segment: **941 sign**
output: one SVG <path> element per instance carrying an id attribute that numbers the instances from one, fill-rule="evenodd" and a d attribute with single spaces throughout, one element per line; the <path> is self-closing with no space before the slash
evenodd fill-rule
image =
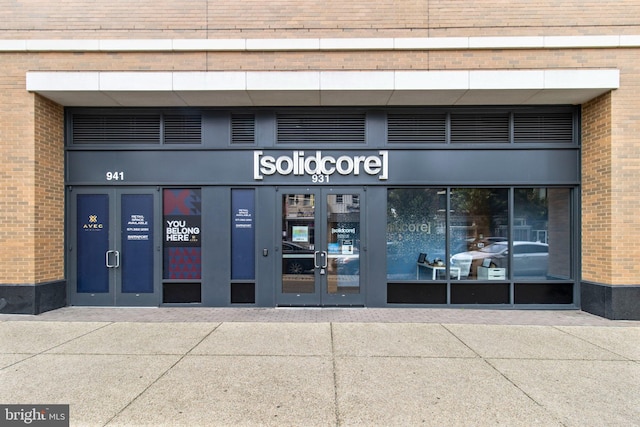
<path id="1" fill-rule="evenodd" d="M 109 181 L 122 181 L 125 179 L 124 176 L 124 172 L 122 171 L 109 171 L 107 172 L 106 173 L 106 180 Z"/>

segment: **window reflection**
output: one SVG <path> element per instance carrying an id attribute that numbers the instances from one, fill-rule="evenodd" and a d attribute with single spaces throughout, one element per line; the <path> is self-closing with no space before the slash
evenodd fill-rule
<path id="1" fill-rule="evenodd" d="M 460 275 L 462 279 L 477 279 L 479 273 L 483 279 L 486 273 L 490 273 L 486 269 L 494 269 L 493 273 L 503 280 L 507 277 L 509 268 L 508 245 L 508 189 L 457 188 L 451 190 L 450 233 L 450 241 L 451 265 L 460 269 Z"/>
<path id="2" fill-rule="evenodd" d="M 506 303 L 525 304 L 569 304 L 573 302 L 574 285 L 565 281 L 572 279 L 572 227 L 571 210 L 572 188 L 541 187 L 537 188 L 461 188 L 439 189 L 416 188 L 388 190 L 387 211 L 387 259 L 388 301 L 393 303 L 470 304 Z"/>
<path id="3" fill-rule="evenodd" d="M 415 280 L 419 272 L 417 264 L 418 259 L 422 253 L 426 262 L 443 262 L 446 258 L 445 242 L 446 230 L 445 214 L 446 204 L 446 191 L 442 189 L 422 189 L 392 189 L 388 191 L 387 216 L 387 278 L 395 280 Z M 439 279 L 442 274 L 439 269 Z"/>
<path id="4" fill-rule="evenodd" d="M 514 250 L 514 275 L 520 278 L 540 280 L 555 279 L 567 279 L 571 277 L 571 249 L 570 188 L 527 188 L 514 190 Z"/>
<path id="5" fill-rule="evenodd" d="M 433 279 L 472 280 L 550 280 L 571 278 L 571 247 L 570 188 L 513 188 L 513 223 L 509 224 L 509 188 L 467 188 L 439 189 L 407 189 L 392 189 L 388 191 L 387 216 L 387 277 L 391 280 L 429 280 Z M 447 266 L 446 242 L 447 226 L 449 235 L 449 265 Z M 446 214 L 447 197 L 450 197 L 448 218 Z"/>

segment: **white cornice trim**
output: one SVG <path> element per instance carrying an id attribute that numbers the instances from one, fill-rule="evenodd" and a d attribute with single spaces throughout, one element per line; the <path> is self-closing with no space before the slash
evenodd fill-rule
<path id="1" fill-rule="evenodd" d="M 192 72 L 151 72 L 147 71 L 127 72 L 63 72 L 35 71 L 26 73 L 26 90 L 40 94 L 66 106 L 229 106 L 320 105 L 471 105 L 494 104 L 580 104 L 601 94 L 620 87 L 620 72 L 616 69 L 546 69 L 542 70 L 481 70 L 425 71 L 402 70 L 392 71 L 276 71 Z"/>
<path id="2" fill-rule="evenodd" d="M 338 38 L 244 39 L 118 39 L 86 40 L 64 39 L 22 40 L 0 40 L 0 52 L 135 52 L 144 51 L 167 52 L 202 51 L 214 52 L 219 51 L 337 51 L 360 50 L 467 50 L 490 49 L 543 49 L 566 48 L 640 48 L 640 35 L 602 35 L 600 36 L 525 36 L 503 37 L 452 37 L 430 38 Z"/>

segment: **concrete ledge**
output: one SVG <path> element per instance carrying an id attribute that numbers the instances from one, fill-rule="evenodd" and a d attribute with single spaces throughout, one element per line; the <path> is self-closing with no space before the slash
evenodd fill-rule
<path id="1" fill-rule="evenodd" d="M 0 284 L 0 313 L 15 314 L 37 314 L 63 307 L 67 305 L 66 290 L 66 281 L 56 281 L 38 284 L 20 284 L 16 285 L 6 284 Z"/>
<path id="2" fill-rule="evenodd" d="M 610 285 L 588 282 L 582 282 L 580 287 L 581 303 L 581 310 L 613 320 L 640 320 L 640 305 L 636 302 L 640 301 L 640 285 Z"/>
<path id="3" fill-rule="evenodd" d="M 0 40 L 0 52 L 142 52 L 149 51 L 160 52 L 201 51 L 207 52 L 228 51 L 344 51 L 367 50 L 460 50 L 505 49 L 602 48 L 638 47 L 640 43 L 640 34 L 628 35 L 542 36 L 455 37 L 379 38 L 263 38 L 209 39 L 88 39 L 84 40 L 70 39 L 42 39 Z"/>

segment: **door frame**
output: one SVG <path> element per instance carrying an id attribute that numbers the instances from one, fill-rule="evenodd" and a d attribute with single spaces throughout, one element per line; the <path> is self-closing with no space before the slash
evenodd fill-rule
<path id="1" fill-rule="evenodd" d="M 366 229 L 366 190 L 363 186 L 316 187 L 289 186 L 276 188 L 275 193 L 276 197 L 275 236 L 277 259 L 274 267 L 275 273 L 275 298 L 276 306 L 313 306 L 317 307 L 354 306 L 364 306 L 366 287 Z M 314 262 L 313 277 L 315 285 L 314 293 L 286 293 L 282 291 L 283 286 L 282 237 L 283 203 L 282 199 L 285 194 L 313 194 L 315 199 L 314 214 Z M 327 196 L 332 194 L 359 195 L 359 228 L 360 232 L 359 253 L 359 293 L 352 293 L 328 292 L 328 279 L 330 275 L 326 271 L 328 260 L 332 258 L 328 249 L 327 229 L 329 225 Z"/>
<path id="2" fill-rule="evenodd" d="M 67 220 L 66 263 L 68 275 L 68 292 L 70 305 L 102 306 L 159 306 L 161 299 L 162 240 L 161 229 L 161 198 L 156 187 L 120 187 L 90 186 L 85 187 L 67 187 Z M 151 195 L 153 223 L 150 227 L 149 233 L 153 239 L 152 245 L 153 275 L 153 292 L 122 292 L 122 269 L 120 264 L 123 259 L 123 241 L 127 225 L 123 224 L 122 213 L 122 195 Z M 104 195 L 108 196 L 108 249 L 111 254 L 105 254 L 105 267 L 108 273 L 108 292 L 78 292 L 78 255 L 77 251 L 79 227 L 82 219 L 78 217 L 78 195 Z M 117 264 L 117 268 L 107 268 L 106 263 Z"/>

